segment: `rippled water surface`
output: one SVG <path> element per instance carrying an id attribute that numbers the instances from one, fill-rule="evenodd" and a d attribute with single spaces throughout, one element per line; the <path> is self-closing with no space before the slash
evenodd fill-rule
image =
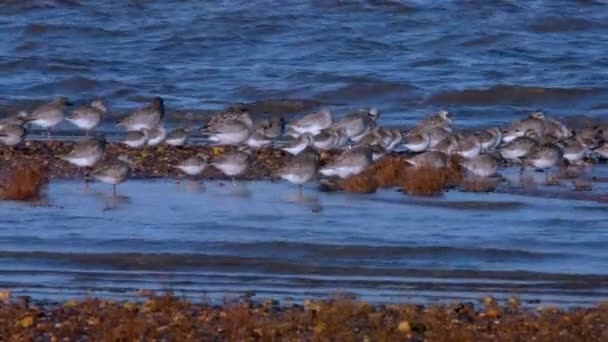
<path id="1" fill-rule="evenodd" d="M 140 289 L 169 289 L 194 299 L 209 297 L 213 299 L 248 294 L 261 298 L 296 299 L 347 293 L 372 301 L 425 301 L 473 298 L 489 293 L 499 296 L 521 295 L 523 299 L 565 304 L 593 302 L 608 295 L 608 212 L 605 204 L 590 200 L 567 200 L 499 193 L 489 194 L 448 193 L 442 198 L 414 198 L 389 189 L 370 195 L 320 193 L 310 186 L 300 198 L 297 189 L 282 183 L 254 182 L 236 185 L 208 182 L 202 187 L 165 181 L 132 180 L 120 186 L 118 198 L 111 198 L 109 188 L 96 184 L 87 190 L 81 182 L 52 182 L 49 190 L 48 205 L 35 206 L 6 202 L 0 206 L 0 287 L 39 298 L 61 298 L 91 295 L 119 297 L 132 296 Z"/>
<path id="2" fill-rule="evenodd" d="M 440 106 L 448 106 L 457 113 L 461 124 L 505 122 L 531 109 L 541 108 L 558 115 L 587 114 L 598 117 L 608 109 L 608 55 L 608 7 L 604 1 L 259 1 L 125 1 L 30 0 L 26 1 L 6 1 L 0 8 L 0 72 L 2 83 L 0 101 L 11 104 L 26 100 L 40 100 L 59 94 L 81 99 L 102 96 L 109 99 L 115 109 L 135 107 L 138 101 L 153 95 L 164 95 L 171 109 L 217 109 L 233 103 L 284 98 L 313 100 L 312 104 L 330 105 L 335 107 L 373 105 L 385 110 L 384 124 L 405 124 Z"/>
<path id="3" fill-rule="evenodd" d="M 338 116 L 357 106 L 377 106 L 382 110 L 381 125 L 406 126 L 442 106 L 454 111 L 456 127 L 503 124 L 536 108 L 558 117 L 582 114 L 605 120 L 608 109 L 608 5 L 603 1 L 167 1 L 8 0 L 0 3 L 0 117 L 60 94 L 81 102 L 101 95 L 116 112 L 132 109 L 156 94 L 165 97 L 171 121 L 175 111 L 192 111 L 197 115 L 236 103 L 267 103 L 253 111 L 289 114 L 329 105 Z M 166 181 L 131 180 L 120 186 L 120 197 L 109 200 L 106 187 L 95 185 L 87 191 L 80 182 L 51 182 L 47 206 L 0 202 L 0 287 L 43 299 L 90 295 L 131 296 L 140 288 L 170 289 L 193 298 L 248 294 L 285 300 L 347 292 L 375 301 L 479 298 L 480 294 L 513 295 L 555 303 L 578 304 L 605 299 L 608 289 L 608 214 L 605 202 L 596 199 L 607 192 L 606 182 L 594 184 L 594 192 L 565 197 L 560 189 L 523 193 L 470 194 L 453 191 L 438 199 L 416 199 L 388 190 L 367 196 L 319 193 L 310 187 L 302 200 L 295 189 L 282 183 L 252 182 L 242 188 L 209 183 L 197 191 Z M 301 100 L 278 104 L 277 99 Z"/>

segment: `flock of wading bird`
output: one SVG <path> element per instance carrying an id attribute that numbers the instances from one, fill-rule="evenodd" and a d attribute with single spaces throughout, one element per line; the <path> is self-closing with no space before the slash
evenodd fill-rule
<path id="1" fill-rule="evenodd" d="M 239 147 L 211 160 L 204 154 L 197 154 L 173 166 L 189 176 L 200 175 L 210 164 L 233 179 L 244 173 L 249 166 L 253 150 L 274 144 L 294 156 L 276 175 L 300 186 L 318 176 L 346 178 L 360 173 L 376 160 L 398 148 L 408 151 L 413 155 L 406 160 L 414 167 L 446 168 L 451 155 L 458 155 L 462 167 L 473 177 L 485 178 L 495 176 L 505 161 L 526 168 L 545 170 L 564 163 L 575 165 L 597 159 L 608 159 L 608 132 L 595 127 L 572 130 L 563 123 L 540 112 L 536 112 L 503 128 L 491 128 L 469 134 L 455 133 L 452 128 L 452 116 L 447 110 L 440 110 L 427 116 L 415 127 L 406 131 L 381 127 L 378 122 L 380 114 L 377 109 L 363 109 L 334 120 L 330 110 L 323 109 L 286 123 L 281 117 L 254 122 L 247 110 L 229 111 L 214 114 L 199 133 L 215 144 Z M 23 141 L 26 133 L 24 125 L 31 124 L 47 130 L 50 139 L 52 129 L 65 119 L 85 132 L 86 136 L 99 125 L 108 110 L 102 100 L 94 100 L 88 105 L 75 108 L 66 116 L 67 106 L 71 106 L 67 98 L 60 97 L 29 112 L 22 112 L 0 120 L 0 143 L 14 147 Z M 128 131 L 121 142 L 133 149 L 165 143 L 174 146 L 186 145 L 190 132 L 186 129 L 176 129 L 168 133 L 162 123 L 165 113 L 163 99 L 157 96 L 153 101 L 120 120 L 115 125 Z M 86 168 L 95 179 L 113 185 L 114 195 L 118 184 L 124 182 L 130 173 L 131 162 L 124 156 L 102 163 L 106 141 L 102 134 L 77 142 L 69 153 L 56 156 L 80 168 Z M 322 150 L 341 150 L 341 154 L 320 168 L 318 152 Z"/>

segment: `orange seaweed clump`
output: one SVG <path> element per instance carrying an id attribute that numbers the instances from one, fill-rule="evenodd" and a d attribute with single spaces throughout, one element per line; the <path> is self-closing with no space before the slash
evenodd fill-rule
<path id="1" fill-rule="evenodd" d="M 400 181 L 400 187 L 403 192 L 413 195 L 422 196 L 434 196 L 441 195 L 446 188 L 450 186 L 450 177 L 451 171 L 447 168 L 421 167 L 409 167 Z"/>
<path id="2" fill-rule="evenodd" d="M 373 165 L 373 174 L 377 181 L 380 187 L 391 187 L 398 186 L 401 180 L 404 176 L 406 170 L 404 170 L 410 166 L 410 164 L 406 162 L 404 158 L 396 156 L 385 156 Z"/>
<path id="3" fill-rule="evenodd" d="M 357 193 L 371 193 L 375 192 L 379 185 L 375 177 L 367 172 L 357 175 L 344 179 L 341 183 L 341 187 L 344 191 L 348 192 Z"/>
<path id="4" fill-rule="evenodd" d="M 47 170 L 44 168 L 30 164 L 15 167 L 2 177 L 0 181 L 0 199 L 4 200 L 27 201 L 39 199 L 44 189 L 48 182 Z"/>

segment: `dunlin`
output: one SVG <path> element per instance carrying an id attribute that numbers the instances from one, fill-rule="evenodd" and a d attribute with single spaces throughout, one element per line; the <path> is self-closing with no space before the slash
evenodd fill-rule
<path id="1" fill-rule="evenodd" d="M 532 149 L 523 159 L 526 166 L 530 166 L 538 170 L 545 170 L 554 166 L 560 161 L 562 157 L 562 153 L 561 149 L 557 146 L 553 144 L 546 144 L 548 145 L 537 146 Z"/>
<path id="2" fill-rule="evenodd" d="M 474 135 L 471 135 L 459 140 L 458 145 L 456 152 L 458 154 L 464 158 L 469 159 L 476 158 L 474 157 L 478 156 L 481 150 L 481 145 L 480 141 L 478 137 Z"/>
<path id="3" fill-rule="evenodd" d="M 372 149 L 368 146 L 356 146 L 343 152 L 342 154 L 338 156 L 324 167 L 320 169 L 320 173 L 326 176 L 337 176 L 341 178 L 346 178 L 360 173 L 366 169 L 372 162 Z"/>
<path id="4" fill-rule="evenodd" d="M 277 172 L 277 175 L 281 178 L 289 182 L 296 184 L 301 188 L 303 184 L 309 182 L 316 176 L 318 168 L 318 156 L 314 153 L 310 151 L 306 151 L 296 156 Z"/>
<path id="5" fill-rule="evenodd" d="M 583 159 L 588 149 L 586 144 L 583 138 L 579 136 L 575 136 L 564 141 L 563 148 L 563 158 L 567 160 L 569 164 L 575 164 Z"/>
<path id="6" fill-rule="evenodd" d="M 26 130 L 20 125 L 4 125 L 0 127 L 0 144 L 6 145 L 12 147 L 16 146 L 22 142 L 25 136 Z"/>
<path id="7" fill-rule="evenodd" d="M 602 158 L 604 159 L 608 159 L 608 141 L 605 142 L 595 149 L 594 148 L 594 152 Z"/>
<path id="8" fill-rule="evenodd" d="M 203 153 L 199 153 L 183 161 L 177 165 L 175 167 L 190 176 L 196 176 L 200 174 L 207 168 L 208 164 L 207 158 Z"/>
<path id="9" fill-rule="evenodd" d="M 297 155 L 303 151 L 308 147 L 314 145 L 314 139 L 312 135 L 308 133 L 304 133 L 299 137 L 290 141 L 284 146 L 281 149 L 293 155 Z"/>
<path id="10" fill-rule="evenodd" d="M 531 149 L 537 146 L 536 135 L 535 131 L 529 130 L 526 135 L 514 139 L 502 145 L 499 150 L 502 157 L 507 160 L 512 161 L 520 161 L 520 159 L 529 153 Z"/>
<path id="11" fill-rule="evenodd" d="M 502 131 L 498 128 L 494 127 L 480 132 L 476 134 L 478 136 L 481 146 L 482 152 L 492 151 L 501 144 L 502 140 Z"/>
<path id="12" fill-rule="evenodd" d="M 232 177 L 234 182 L 234 177 L 240 175 L 245 172 L 249 165 L 251 157 L 251 151 L 246 149 L 241 149 L 231 152 L 229 152 L 219 157 L 211 163 L 212 165 L 224 173 L 227 177 Z"/>
<path id="13" fill-rule="evenodd" d="M 348 137 L 354 141 L 357 142 L 374 127 L 376 121 L 379 116 L 379 111 L 375 108 L 370 110 L 361 110 L 347 115 L 334 124 L 334 129 L 344 128 L 345 131 Z"/>
<path id="14" fill-rule="evenodd" d="M 446 154 L 449 155 L 456 153 L 457 150 L 459 145 L 458 140 L 455 136 L 450 135 L 437 144 L 433 147 L 429 149 L 429 150 L 441 152 Z"/>
<path id="15" fill-rule="evenodd" d="M 98 126 L 102 119 L 103 115 L 107 113 L 107 110 L 102 100 L 96 99 L 91 102 L 90 106 L 82 106 L 77 108 L 73 110 L 71 114 L 66 117 L 66 120 L 81 129 L 85 130 L 85 135 L 88 136 L 89 135 L 89 131 L 93 129 Z"/>
<path id="16" fill-rule="evenodd" d="M 572 136 L 572 131 L 563 123 L 555 119 L 550 118 L 545 120 L 544 131 L 544 135 L 550 135 L 555 137 L 559 140 L 568 138 Z"/>
<path id="17" fill-rule="evenodd" d="M 272 139 L 271 139 L 256 131 L 254 131 L 248 138 L 245 143 L 250 147 L 253 149 L 259 149 L 266 146 L 270 145 L 272 143 Z"/>
<path id="18" fill-rule="evenodd" d="M 327 150 L 332 149 L 337 138 L 337 134 L 333 128 L 327 128 L 322 131 L 314 137 L 314 142 L 313 144 L 315 149 L 320 150 Z"/>
<path id="19" fill-rule="evenodd" d="M 462 166 L 469 172 L 475 176 L 485 178 L 492 176 L 496 174 L 500 166 L 500 161 L 496 158 L 491 155 L 485 154 L 481 154 L 471 159 L 464 159 L 462 162 Z"/>
<path id="20" fill-rule="evenodd" d="M 126 145 L 132 148 L 140 148 L 146 145 L 147 140 L 148 142 L 149 135 L 148 130 L 145 129 L 141 131 L 128 131 L 123 141 L 122 142 Z"/>
<path id="21" fill-rule="evenodd" d="M 576 136 L 582 138 L 586 145 L 590 148 L 594 148 L 598 146 L 604 139 L 603 134 L 603 130 L 598 126 L 591 127 L 586 127 L 582 129 L 576 131 Z"/>
<path id="22" fill-rule="evenodd" d="M 164 116 L 165 113 L 164 102 L 161 97 L 155 97 L 152 102 L 137 110 L 125 118 L 117 122 L 117 126 L 122 127 L 130 131 L 151 130 L 159 124 Z"/>
<path id="23" fill-rule="evenodd" d="M 410 158 L 406 160 L 415 167 L 443 168 L 447 166 L 449 159 L 448 155 L 444 153 L 437 151 L 427 151 Z"/>
<path id="24" fill-rule="evenodd" d="M 165 139 L 165 143 L 172 146 L 182 146 L 186 144 L 188 137 L 188 132 L 186 129 L 180 128 L 172 131 L 168 133 Z"/>
<path id="25" fill-rule="evenodd" d="M 130 162 L 119 156 L 119 159 L 111 161 L 101 165 L 94 169 L 92 174 L 94 178 L 104 183 L 112 185 L 113 189 L 113 196 L 116 196 L 116 186 L 119 184 L 124 182 L 128 177 L 131 170 Z"/>
<path id="26" fill-rule="evenodd" d="M 260 134 L 264 137 L 270 139 L 275 139 L 280 137 L 283 133 L 285 126 L 285 119 L 281 116 L 276 116 L 269 120 L 263 120 L 256 124 L 255 131 Z"/>
<path id="27" fill-rule="evenodd" d="M 415 132 L 419 132 L 421 131 L 425 132 L 429 135 L 430 139 L 428 148 L 431 149 L 433 148 L 447 137 L 451 136 L 451 131 L 448 127 L 439 126 L 435 127 L 421 129 L 416 129 Z"/>
<path id="28" fill-rule="evenodd" d="M 381 146 L 387 151 L 385 152 L 390 152 L 396 148 L 396 147 L 403 142 L 403 136 L 399 130 L 397 129 L 380 128 L 379 133 L 381 137 Z"/>
<path id="29" fill-rule="evenodd" d="M 287 128 L 292 130 L 298 134 L 310 133 L 314 136 L 320 133 L 324 129 L 328 128 L 332 125 L 333 121 L 332 115 L 328 109 L 322 109 L 321 111 L 309 114 L 288 124 Z"/>
<path id="30" fill-rule="evenodd" d="M 406 133 L 403 139 L 403 144 L 406 149 L 413 152 L 417 153 L 424 152 L 430 145 L 431 139 L 429 134 L 425 131 L 420 131 L 418 132 Z"/>
<path id="31" fill-rule="evenodd" d="M 545 117 L 544 113 L 540 112 L 534 112 L 528 117 L 514 123 L 509 127 L 503 136 L 503 141 L 507 143 L 519 137 L 524 136 L 526 132 L 530 130 L 533 131 L 540 137 L 544 135 L 545 121 Z"/>
<path id="32" fill-rule="evenodd" d="M 103 158 L 106 142 L 104 137 L 84 140 L 75 144 L 71 151 L 66 154 L 58 157 L 78 167 L 92 167 Z"/>
<path id="33" fill-rule="evenodd" d="M 50 138 L 52 128 L 53 128 L 63 121 L 65 106 L 69 106 L 72 105 L 66 97 L 59 97 L 48 103 L 38 107 L 24 117 L 25 121 L 29 122 L 35 125 L 47 130 L 47 131 Z"/>
<path id="34" fill-rule="evenodd" d="M 19 112 L 18 114 L 5 117 L 5 118 L 0 119 L 0 128 L 7 126 L 12 126 L 16 125 L 18 126 L 22 126 L 24 125 L 26 121 L 27 113 L 25 112 Z"/>
<path id="35" fill-rule="evenodd" d="M 209 140 L 219 145 L 238 145 L 247 141 L 251 134 L 251 127 L 245 122 L 239 119 L 233 119 L 229 120 L 218 120 L 205 126 L 201 131 L 202 135 L 207 135 Z"/>
<path id="36" fill-rule="evenodd" d="M 162 142 L 163 142 L 167 135 L 167 132 L 165 128 L 162 124 L 158 124 L 158 125 L 152 128 L 148 133 L 148 138 L 146 142 L 147 146 L 154 146 L 158 145 Z"/>

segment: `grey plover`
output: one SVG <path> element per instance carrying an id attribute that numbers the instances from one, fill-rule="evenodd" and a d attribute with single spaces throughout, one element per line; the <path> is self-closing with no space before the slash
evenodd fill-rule
<path id="1" fill-rule="evenodd" d="M 162 124 L 158 124 L 158 125 L 151 129 L 148 133 L 148 138 L 146 142 L 147 146 L 154 146 L 158 145 L 163 142 L 167 135 L 167 132 L 165 128 Z"/>
<path id="2" fill-rule="evenodd" d="M 319 134 L 322 130 L 331 127 L 333 122 L 333 118 L 331 112 L 327 109 L 323 109 L 318 112 L 307 114 L 307 115 L 288 124 L 286 128 L 293 130 L 295 133 L 300 134 L 309 133 L 313 135 Z"/>
<path id="3" fill-rule="evenodd" d="M 329 177 L 336 176 L 340 178 L 346 178 L 361 173 L 373 162 L 371 146 L 356 146 L 347 150 L 346 150 L 318 171 L 323 175 Z"/>
<path id="4" fill-rule="evenodd" d="M 333 126 L 336 130 L 343 127 L 347 136 L 354 141 L 358 142 L 368 133 L 375 127 L 375 123 L 379 116 L 379 111 L 374 108 L 369 110 L 361 110 L 348 114 L 336 122 Z"/>
<path id="5" fill-rule="evenodd" d="M 51 130 L 64 120 L 64 111 L 66 106 L 70 106 L 72 105 L 66 97 L 57 97 L 49 103 L 39 106 L 28 114 L 24 116 L 25 121 L 47 130 L 49 137 L 51 136 Z"/>
<path id="6" fill-rule="evenodd" d="M 247 169 L 249 165 L 251 157 L 251 151 L 243 148 L 239 148 L 238 150 L 231 152 L 226 153 L 220 156 L 214 160 L 211 164 L 218 169 L 227 176 L 232 178 L 233 182 L 235 177 L 244 173 Z"/>
<path id="7" fill-rule="evenodd" d="M 500 161 L 492 155 L 486 154 L 481 154 L 471 159 L 464 159 L 462 162 L 462 166 L 469 172 L 475 176 L 479 177 L 484 178 L 490 177 L 496 174 L 500 166 Z"/>
<path id="8" fill-rule="evenodd" d="M 141 131 L 128 131 L 125 136 L 125 137 L 122 142 L 124 144 L 132 148 L 140 148 L 146 145 L 146 144 L 148 140 L 149 136 L 148 130 L 145 129 Z"/>
<path id="9" fill-rule="evenodd" d="M 449 157 L 448 155 L 442 152 L 436 151 L 427 151 L 422 153 L 407 159 L 407 160 L 412 166 L 417 167 L 443 168 L 448 165 Z"/>
<path id="10" fill-rule="evenodd" d="M 413 152 L 417 153 L 424 152 L 430 145 L 431 139 L 429 133 L 423 131 L 418 132 L 406 133 L 403 138 L 403 144 L 406 149 Z"/>
<path id="11" fill-rule="evenodd" d="M 309 182 L 316 176 L 318 168 L 318 156 L 314 153 L 310 151 L 306 151 L 296 156 L 283 167 L 277 171 L 277 175 L 281 178 L 287 181 L 298 185 L 301 190 L 303 184 Z"/>
<path id="12" fill-rule="evenodd" d="M 172 146 L 183 146 L 186 144 L 188 137 L 188 132 L 186 129 L 180 128 L 169 132 L 165 138 L 165 143 Z"/>
<path id="13" fill-rule="evenodd" d="M 270 119 L 263 120 L 257 123 L 255 127 L 255 131 L 259 134 L 268 139 L 275 139 L 280 137 L 283 133 L 285 126 L 285 119 L 281 116 L 275 116 Z"/>
<path id="14" fill-rule="evenodd" d="M 183 161 L 174 167 L 178 169 L 190 176 L 196 176 L 202 173 L 207 167 L 209 165 L 207 156 L 201 153 L 199 153 Z"/>
<path id="15" fill-rule="evenodd" d="M 12 147 L 16 146 L 21 143 L 24 139 L 26 132 L 24 127 L 20 125 L 4 125 L 0 127 L 0 143 L 7 146 Z"/>
<path id="16" fill-rule="evenodd" d="M 155 97 L 152 102 L 135 111 L 128 116 L 118 121 L 116 125 L 130 131 L 151 130 L 160 123 L 165 114 L 164 102 L 161 97 Z"/>
<path id="17" fill-rule="evenodd" d="M 238 145 L 246 142 L 252 133 L 251 128 L 247 123 L 239 119 L 232 119 L 230 120 L 218 120 L 212 123 L 210 123 L 201 129 L 201 134 L 207 136 L 210 141 L 219 145 Z"/>
<path id="18" fill-rule="evenodd" d="M 102 100 L 98 99 L 93 100 L 89 106 L 82 106 L 75 109 L 66 118 L 66 120 L 81 129 L 85 130 L 85 135 L 88 136 L 90 131 L 97 127 L 101 121 L 104 115 L 107 114 L 107 109 L 104 104 Z"/>
<path id="19" fill-rule="evenodd" d="M 314 146 L 314 139 L 312 135 L 308 133 L 304 133 L 299 137 L 287 142 L 281 149 L 293 155 L 297 155 L 306 149 L 307 147 Z"/>
<path id="20" fill-rule="evenodd" d="M 88 168 L 92 167 L 103 158 L 106 144 L 105 138 L 102 136 L 97 138 L 84 140 L 75 144 L 71 151 L 66 154 L 59 156 L 59 158 L 68 162 L 78 167 L 83 167 Z"/>
<path id="21" fill-rule="evenodd" d="M 95 168 L 92 173 L 93 177 L 98 180 L 104 183 L 112 185 L 113 189 L 113 196 L 116 197 L 116 189 L 117 185 L 124 182 L 128 177 L 131 170 L 131 164 L 129 160 L 122 156 L 121 155 L 118 159 L 105 163 Z"/>

